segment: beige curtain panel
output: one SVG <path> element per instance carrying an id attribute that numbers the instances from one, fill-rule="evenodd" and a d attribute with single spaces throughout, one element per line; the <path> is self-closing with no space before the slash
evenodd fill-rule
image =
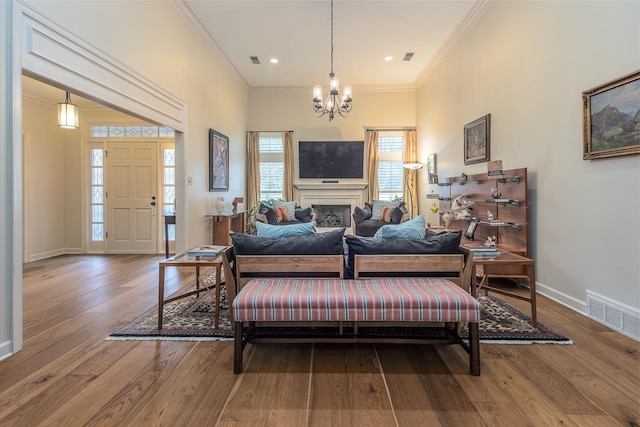
<path id="1" fill-rule="evenodd" d="M 246 209 L 248 210 L 257 205 L 259 201 L 260 191 L 260 166 L 259 143 L 259 132 L 247 132 L 247 140 L 246 181 Z"/>
<path id="2" fill-rule="evenodd" d="M 293 201 L 294 200 L 294 184 L 293 186 L 294 178 L 293 179 L 294 171 L 294 165 L 293 142 L 293 132 L 289 131 L 283 133 L 284 166 L 283 196 L 283 201 Z"/>
<path id="3" fill-rule="evenodd" d="M 378 177 L 378 165 L 379 161 L 378 146 L 378 131 L 370 130 L 366 134 L 366 143 L 369 151 L 368 166 L 368 201 L 376 200 L 379 196 Z"/>
<path id="4" fill-rule="evenodd" d="M 418 202 L 417 179 L 417 170 L 404 168 L 403 172 L 403 176 L 405 184 L 403 194 L 406 206 L 412 218 L 418 214 Z M 404 133 L 404 137 L 405 143 L 403 153 L 403 163 L 418 163 L 417 152 L 417 143 L 416 130 L 406 130 Z"/>

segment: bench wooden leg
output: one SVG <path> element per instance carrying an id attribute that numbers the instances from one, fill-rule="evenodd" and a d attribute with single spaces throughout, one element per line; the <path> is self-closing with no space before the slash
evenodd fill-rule
<path id="1" fill-rule="evenodd" d="M 234 373 L 238 374 L 242 373 L 243 367 L 243 363 L 242 359 L 243 353 L 243 322 L 236 321 L 234 331 Z"/>
<path id="2" fill-rule="evenodd" d="M 470 359 L 470 370 L 472 375 L 476 376 L 480 376 L 480 355 L 479 332 L 479 323 L 468 323 L 469 335 L 469 341 L 470 351 L 469 355 Z"/>

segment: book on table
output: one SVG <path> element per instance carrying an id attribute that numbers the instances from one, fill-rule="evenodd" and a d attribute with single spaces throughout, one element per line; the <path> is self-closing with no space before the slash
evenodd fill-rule
<path id="1" fill-rule="evenodd" d="M 494 253 L 498 251 L 495 247 L 483 245 L 481 244 L 462 244 L 461 246 L 471 251 L 475 252 L 479 252 Z"/>
<path id="2" fill-rule="evenodd" d="M 194 248 L 188 251 L 188 256 L 192 257 L 196 257 L 196 259 L 205 258 L 214 258 L 218 256 L 221 252 L 227 248 L 227 246 L 217 245 L 203 245 Z"/>

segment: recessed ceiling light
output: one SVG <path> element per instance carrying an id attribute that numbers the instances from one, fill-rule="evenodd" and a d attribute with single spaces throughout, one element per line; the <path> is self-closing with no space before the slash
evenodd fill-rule
<path id="1" fill-rule="evenodd" d="M 387 56 L 383 59 L 388 62 L 392 60 L 393 58 L 391 56 Z"/>
<path id="2" fill-rule="evenodd" d="M 278 59 L 277 58 L 273 58 L 269 60 L 271 61 L 270 62 L 274 64 L 278 63 Z"/>

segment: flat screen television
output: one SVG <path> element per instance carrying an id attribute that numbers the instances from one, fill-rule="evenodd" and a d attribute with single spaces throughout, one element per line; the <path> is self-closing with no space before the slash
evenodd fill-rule
<path id="1" fill-rule="evenodd" d="M 363 178 L 364 146 L 364 141 L 299 141 L 299 178 Z"/>

